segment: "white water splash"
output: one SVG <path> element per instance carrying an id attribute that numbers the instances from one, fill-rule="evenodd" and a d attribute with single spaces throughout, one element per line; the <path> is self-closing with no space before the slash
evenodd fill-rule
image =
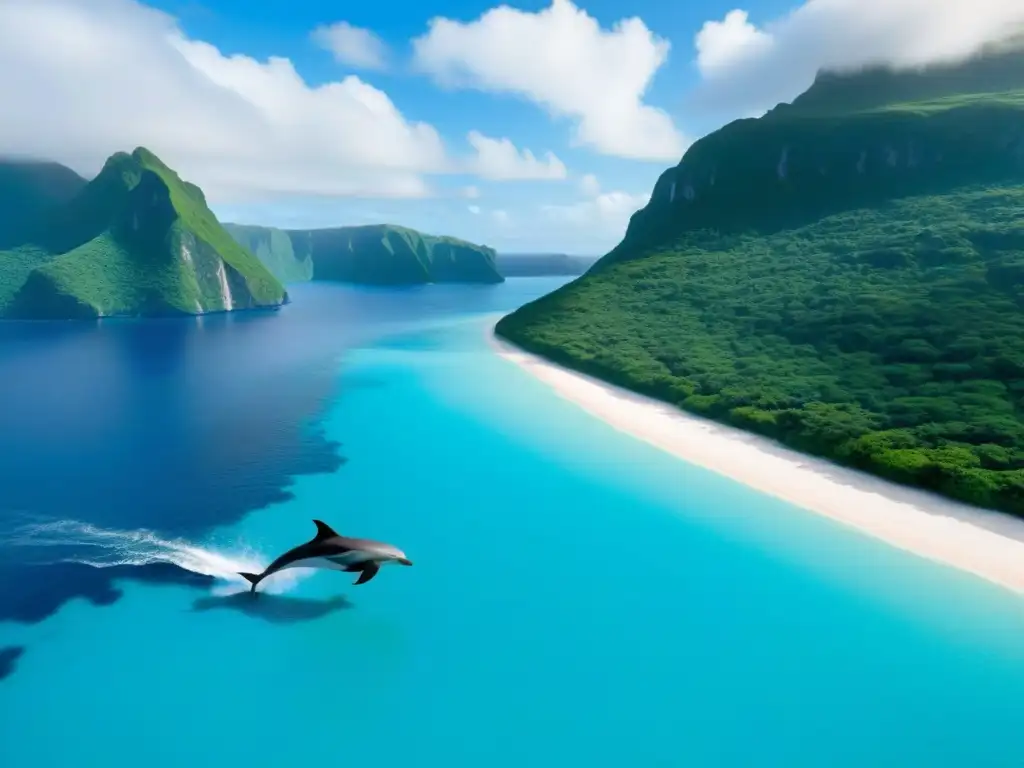
<path id="1" fill-rule="evenodd" d="M 231 311 L 233 308 L 233 301 L 229 283 L 227 277 L 225 264 L 224 260 L 220 260 L 218 265 L 217 274 L 220 285 L 222 301 L 226 311 Z"/>
<path id="2" fill-rule="evenodd" d="M 213 589 L 216 594 L 229 594 L 249 589 L 249 584 L 239 572 L 260 573 L 270 560 L 241 542 L 230 548 L 197 545 L 181 539 L 164 539 L 146 529 L 130 530 L 105 529 L 71 519 L 46 523 L 27 525 L 17 530 L 11 538 L 5 539 L 4 544 L 37 547 L 71 547 L 89 551 L 81 557 L 62 558 L 62 562 L 75 562 L 99 568 L 118 566 L 139 566 L 157 563 L 168 563 L 191 572 L 212 577 L 217 581 Z M 274 593 L 288 592 L 308 571 L 287 570 L 273 575 L 262 583 L 259 590 Z"/>

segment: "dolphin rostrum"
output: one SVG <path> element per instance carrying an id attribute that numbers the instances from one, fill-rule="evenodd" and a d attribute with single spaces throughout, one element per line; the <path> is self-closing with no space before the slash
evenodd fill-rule
<path id="1" fill-rule="evenodd" d="M 383 564 L 394 563 L 411 566 L 411 562 L 402 551 L 392 545 L 372 540 L 342 537 L 328 525 L 320 520 L 312 520 L 317 528 L 317 534 L 313 539 L 286 552 L 277 558 L 260 574 L 239 572 L 251 585 L 251 592 L 255 593 L 257 585 L 265 578 L 279 571 L 291 568 L 308 568 L 338 570 L 346 572 L 360 572 L 355 585 L 364 584 L 373 578 Z"/>

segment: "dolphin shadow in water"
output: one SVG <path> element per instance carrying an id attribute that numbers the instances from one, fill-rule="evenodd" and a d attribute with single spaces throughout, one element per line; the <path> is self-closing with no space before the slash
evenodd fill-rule
<path id="1" fill-rule="evenodd" d="M 15 671 L 17 660 L 21 657 L 25 650 L 24 646 L 8 646 L 10 647 L 0 648 L 0 681 L 9 676 Z"/>
<path id="2" fill-rule="evenodd" d="M 48 564 L 36 564 L 0 563 L 0 582 L 4 587 L 0 592 L 0 622 L 38 623 L 53 615 L 68 599 L 81 596 L 96 606 L 108 606 L 114 604 L 123 594 L 117 583 L 120 579 L 160 585 L 177 585 L 197 589 L 206 588 L 214 583 L 213 577 L 195 573 L 166 562 L 101 567 L 72 562 L 59 562 Z"/>
<path id="3" fill-rule="evenodd" d="M 209 596 L 196 599 L 191 610 L 198 612 L 221 609 L 233 610 L 251 617 L 259 618 L 272 623 L 285 624 L 319 619 L 338 611 L 355 607 L 347 597 L 340 595 L 325 599 L 306 598 L 264 593 L 257 597 L 249 591 L 222 596 Z"/>

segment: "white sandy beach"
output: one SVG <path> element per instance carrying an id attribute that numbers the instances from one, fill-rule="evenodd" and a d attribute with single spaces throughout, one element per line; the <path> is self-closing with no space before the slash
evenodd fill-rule
<path id="1" fill-rule="evenodd" d="M 729 477 L 741 483 L 857 529 L 897 547 L 974 574 L 1015 591 L 1024 594 L 1024 521 L 999 513 L 987 511 L 901 486 L 792 451 L 773 441 L 679 411 L 666 404 L 568 370 L 520 350 L 489 333 L 495 351 L 550 386 L 555 392 L 616 428 L 641 439 L 684 460 Z"/>

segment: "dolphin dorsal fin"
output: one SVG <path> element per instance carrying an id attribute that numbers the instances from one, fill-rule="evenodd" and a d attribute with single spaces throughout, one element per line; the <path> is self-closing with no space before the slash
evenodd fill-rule
<path id="1" fill-rule="evenodd" d="M 317 528 L 317 533 L 314 540 L 317 541 L 337 537 L 340 535 L 330 526 L 322 521 L 314 519 L 313 521 Z"/>

